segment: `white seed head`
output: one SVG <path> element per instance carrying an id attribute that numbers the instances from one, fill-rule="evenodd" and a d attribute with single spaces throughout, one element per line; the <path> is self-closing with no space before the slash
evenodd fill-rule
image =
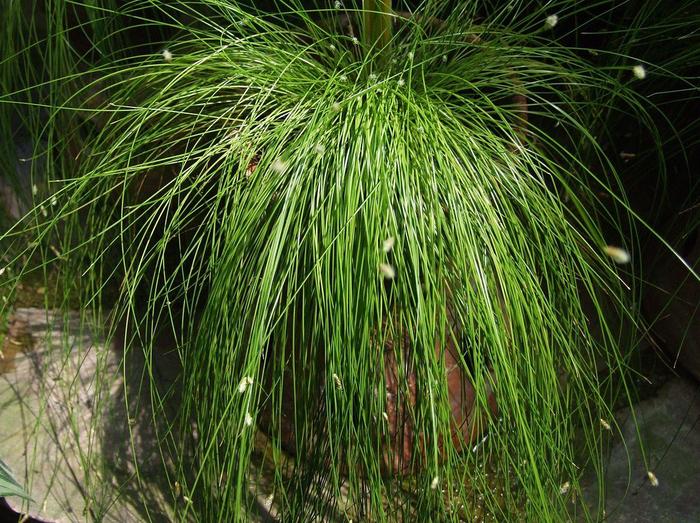
<path id="1" fill-rule="evenodd" d="M 337 374 L 333 373 L 332 378 L 334 382 L 335 386 L 338 390 L 342 390 L 343 389 L 343 385 L 341 380 L 339 376 Z"/>
<path id="2" fill-rule="evenodd" d="M 267 511 L 271 510 L 273 504 L 274 498 L 274 493 L 270 493 L 264 500 L 264 505 Z"/>
<path id="3" fill-rule="evenodd" d="M 183 499 L 186 503 L 191 504 L 192 504 L 192 500 L 191 498 L 187 496 L 183 496 Z"/>
<path id="4" fill-rule="evenodd" d="M 249 376 L 244 376 L 239 383 L 238 388 L 238 392 L 242 394 L 243 393 L 253 384 L 253 378 Z"/>
<path id="5" fill-rule="evenodd" d="M 557 25 L 558 21 L 558 15 L 554 14 L 547 16 L 545 20 L 545 26 L 547 29 L 551 29 L 555 27 Z"/>
<path id="6" fill-rule="evenodd" d="M 314 150 L 317 154 L 321 155 L 325 153 L 325 146 L 322 144 L 316 144 L 314 148 Z"/>
<path id="7" fill-rule="evenodd" d="M 382 263 L 379 267 L 380 272 L 385 279 L 390 279 L 388 280 L 394 279 L 396 275 L 395 270 L 392 265 L 386 263 Z"/>
<path id="8" fill-rule="evenodd" d="M 405 80 L 402 78 L 400 78 L 397 82 L 397 83 L 399 87 L 403 87 L 405 84 Z"/>
<path id="9" fill-rule="evenodd" d="M 330 45 L 330 50 L 333 51 L 337 50 L 336 49 L 336 46 L 333 44 Z"/>
<path id="10" fill-rule="evenodd" d="M 253 419 L 250 413 L 248 412 L 247 411 L 244 418 L 244 422 L 245 426 L 249 427 L 253 425 Z"/>
<path id="11" fill-rule="evenodd" d="M 5 272 L 7 268 L 5 267 L 0 267 L 0 276 L 2 276 Z"/>
<path id="12" fill-rule="evenodd" d="M 656 487 L 660 486 L 659 485 L 659 481 L 655 474 L 651 471 L 647 471 L 647 475 L 650 482 L 651 486 Z"/>
<path id="13" fill-rule="evenodd" d="M 355 45 L 359 45 L 359 42 L 358 38 L 353 36 L 352 39 L 352 43 Z"/>
<path id="14" fill-rule="evenodd" d="M 383 241 L 382 245 L 382 249 L 384 253 L 389 253 L 393 248 L 395 244 L 395 241 L 394 237 L 390 236 Z"/>
<path id="15" fill-rule="evenodd" d="M 479 448 L 485 443 L 488 437 L 488 433 L 487 435 L 483 437 L 481 441 L 475 445 L 472 449 L 472 453 L 476 453 Z M 523 461 L 523 465 L 527 464 L 525 463 L 527 462 Z"/>
<path id="16" fill-rule="evenodd" d="M 560 490 L 560 494 L 563 495 L 567 494 L 569 491 L 571 486 L 569 481 L 568 481 L 561 485 Z"/>
<path id="17" fill-rule="evenodd" d="M 35 196 L 38 194 L 38 189 L 37 185 L 33 184 L 32 187 L 32 195 Z"/>
<path id="18" fill-rule="evenodd" d="M 611 431 L 612 430 L 610 424 L 605 420 L 601 418 L 600 421 L 601 426 L 605 429 L 609 431 Z"/>
<path id="19" fill-rule="evenodd" d="M 608 245 L 603 248 L 604 253 L 611 258 L 615 263 L 620 264 L 626 264 L 630 262 L 631 257 L 628 251 L 620 247 L 611 245 Z"/>
<path id="20" fill-rule="evenodd" d="M 383 412 L 382 415 L 384 419 L 388 422 L 389 420 L 388 414 L 385 412 Z"/>
<path id="21" fill-rule="evenodd" d="M 407 55 L 409 60 L 412 60 L 414 57 L 414 52 L 410 51 Z"/>
<path id="22" fill-rule="evenodd" d="M 162 56 L 165 62 L 171 62 L 173 59 L 173 55 L 171 51 L 167 49 L 164 49 L 162 52 Z"/>
<path id="23" fill-rule="evenodd" d="M 447 55 L 442 55 L 441 59 L 443 63 L 445 63 L 449 60 L 448 59 Z"/>
<path id="24" fill-rule="evenodd" d="M 436 490 L 439 484 L 439 478 L 440 477 L 436 476 L 432 479 L 430 487 L 432 490 Z"/>
<path id="25" fill-rule="evenodd" d="M 337 102 L 334 102 L 332 106 L 332 110 L 335 112 L 340 112 L 341 110 L 341 104 Z"/>
<path id="26" fill-rule="evenodd" d="M 636 65 L 632 68 L 633 75 L 637 78 L 637 79 L 642 80 L 646 78 L 646 70 L 644 66 L 640 64 Z"/>
<path id="27" fill-rule="evenodd" d="M 338 1 L 336 1 L 334 5 L 335 7 L 335 9 L 341 9 L 342 7 L 342 2 Z"/>
<path id="28" fill-rule="evenodd" d="M 48 215 L 48 214 L 47 210 L 45 206 L 41 205 L 40 207 L 41 215 L 42 213 L 43 217 L 47 217 Z"/>
<path id="29" fill-rule="evenodd" d="M 58 202 L 56 196 L 52 196 L 50 202 L 51 206 L 56 206 Z"/>
<path id="30" fill-rule="evenodd" d="M 346 82 L 348 81 L 348 77 L 345 75 L 341 75 L 339 78 L 340 81 L 342 82 Z"/>
<path id="31" fill-rule="evenodd" d="M 372 82 L 376 82 L 378 78 L 377 74 L 373 73 L 372 72 L 369 76 L 369 80 Z"/>
<path id="32" fill-rule="evenodd" d="M 174 492 L 176 497 L 179 497 L 181 493 L 181 486 L 179 482 L 180 481 L 175 481 L 174 486 Z"/>
<path id="33" fill-rule="evenodd" d="M 271 166 L 271 169 L 280 174 L 282 174 L 287 170 L 288 166 L 288 164 L 283 160 L 279 158 L 278 158 L 273 161 L 273 162 Z"/>

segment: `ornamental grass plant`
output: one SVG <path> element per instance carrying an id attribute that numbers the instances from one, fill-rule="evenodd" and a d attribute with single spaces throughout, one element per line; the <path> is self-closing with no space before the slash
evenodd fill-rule
<path id="1" fill-rule="evenodd" d="M 631 399 L 628 362 L 636 343 L 638 296 L 627 261 L 634 262 L 640 221 L 629 205 L 616 162 L 598 136 L 611 114 L 631 114 L 654 137 L 655 105 L 638 91 L 643 63 L 611 50 L 608 65 L 593 62 L 577 44 L 561 43 L 577 29 L 557 35 L 558 25 L 583 16 L 586 1 L 424 2 L 417 7 L 388 2 L 272 2 L 266 7 L 231 0 L 54 3 L 80 13 L 72 27 L 50 27 L 36 48 L 48 62 L 62 43 L 63 54 L 46 65 L 47 75 L 8 88 L 0 107 L 20 103 L 39 122 L 32 126 L 48 179 L 33 211 L 3 236 L 16 274 L 54 270 L 61 278 L 54 306 L 67 309 L 76 302 L 112 336 L 119 331 L 127 351 L 142 351 L 146 362 L 142 386 L 127 391 L 150 399 L 151 421 L 166 420 L 156 433 L 175 518 L 184 521 L 248 521 L 262 501 L 283 520 L 424 521 L 562 521 L 572 517 L 595 521 L 605 508 L 603 494 L 594 506 L 582 500 L 582 477 L 592 471 L 602 492 L 606 441 L 619 431 L 611 410 Z M 182 368 L 177 388 L 164 391 L 152 384 L 158 339 L 168 336 Z M 5 70 L 27 51 L 26 46 L 4 60 Z M 137 461 L 131 482 L 147 483 Z M 77 31 L 85 49 L 69 46 Z M 46 21 L 71 19 L 47 12 Z M 29 232 L 30 247 L 16 247 Z M 274 471 L 263 488 L 263 470 Z"/>

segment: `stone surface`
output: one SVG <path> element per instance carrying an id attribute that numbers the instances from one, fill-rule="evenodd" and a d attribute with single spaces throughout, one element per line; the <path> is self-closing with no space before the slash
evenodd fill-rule
<path id="1" fill-rule="evenodd" d="M 73 314 L 64 318 L 40 309 L 18 309 L 10 320 L 8 336 L 4 339 L 0 383 L 0 454 L 13 471 L 17 480 L 27 488 L 34 501 L 28 504 L 16 498 L 7 499 L 13 509 L 51 522 L 67 522 L 93 520 L 120 522 L 145 521 L 143 502 L 151 503 L 151 521 L 169 521 L 165 509 L 167 502 L 153 475 L 158 472 L 157 450 L 149 431 L 135 426 L 134 420 L 125 416 L 124 376 L 119 367 L 120 357 Z M 115 486 L 124 484 L 124 478 L 133 475 L 134 451 L 144 466 L 140 473 L 146 480 L 134 483 L 139 495 Z"/>
<path id="2" fill-rule="evenodd" d="M 135 392 L 144 385 L 144 361 L 141 350 L 125 351 L 119 344 L 108 346 L 80 321 L 78 314 L 68 316 L 65 321 L 40 309 L 18 309 L 11 320 L 0 361 L 0 455 L 11 466 L 19 481 L 28 487 L 35 501 L 27 506 L 17 499 L 10 499 L 11 507 L 49 522 L 69 522 L 96 519 L 108 522 L 172 521 L 172 506 L 182 502 L 168 484 L 157 443 L 158 427 L 152 424 L 151 405 Z M 607 522 L 700 522 L 700 506 L 696 499 L 700 489 L 700 386 L 690 379 L 674 377 L 636 408 L 650 468 L 659 480 L 659 487 L 651 487 L 637 443 L 638 437 L 628 409 L 615 414 L 624 437 L 625 446 L 618 434 L 613 437 L 607 472 Z M 264 472 L 254 494 L 259 512 L 251 521 L 275 521 L 271 463 L 258 455 L 268 444 L 259 432 L 253 459 Z M 164 350 L 155 356 L 151 374 L 164 389 L 175 389 L 179 370 L 173 351 Z M 134 479 L 134 463 L 138 463 L 141 482 Z"/>
<path id="3" fill-rule="evenodd" d="M 159 445 L 178 404 L 180 367 L 174 339 L 162 337 L 147 364 L 139 345 L 125 343 L 122 333 L 118 332 L 109 344 L 83 322 L 78 313 L 62 316 L 34 308 L 20 308 L 10 317 L 7 335 L 0 346 L 0 454 L 13 471 L 19 483 L 26 486 L 34 501 L 28 504 L 17 498 L 6 499 L 12 509 L 49 522 L 100 521 L 126 523 L 147 521 L 155 523 L 175 521 L 175 508 L 181 508 L 188 502 L 168 475 L 176 467 Z M 255 499 L 249 521 L 275 521 L 276 503 L 272 497 L 274 472 L 270 467 L 270 461 L 262 459 L 269 441 L 258 432 L 254 459 L 261 475 L 251 479 L 251 495 Z M 164 408 L 153 414 L 151 390 L 158 390 Z"/>
<path id="4" fill-rule="evenodd" d="M 606 521 L 618 523 L 687 523 L 700 521 L 700 504 L 697 499 L 700 494 L 700 385 L 688 378 L 674 377 L 658 390 L 655 396 L 639 403 L 635 408 L 643 441 L 646 446 L 646 456 L 649 467 L 658 480 L 657 488 L 651 485 L 638 443 L 639 439 L 634 422 L 628 409 L 617 413 L 616 420 L 620 424 L 625 444 L 619 436 L 615 437 L 607 469 L 607 486 Z"/>

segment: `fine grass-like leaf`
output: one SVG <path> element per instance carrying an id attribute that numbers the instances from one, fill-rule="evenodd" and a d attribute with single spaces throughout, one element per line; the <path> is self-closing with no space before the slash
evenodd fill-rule
<path id="1" fill-rule="evenodd" d="M 31 500 L 28 493 L 25 490 L 14 478 L 8 466 L 0 459 L 0 497 L 5 497 L 14 496 L 23 498 L 29 500 Z"/>

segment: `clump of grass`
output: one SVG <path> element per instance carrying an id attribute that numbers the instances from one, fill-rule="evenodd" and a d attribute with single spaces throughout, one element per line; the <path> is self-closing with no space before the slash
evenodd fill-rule
<path id="1" fill-rule="evenodd" d="M 545 12 L 519 2 L 476 23 L 477 2 L 467 2 L 447 15 L 442 2 L 428 3 L 413 16 L 390 14 L 386 2 L 377 2 L 375 15 L 332 6 L 314 12 L 292 2 L 270 15 L 227 1 L 153 3 L 157 18 L 138 17 L 141 24 L 176 34 L 146 54 L 119 49 L 96 60 L 90 71 L 55 80 L 83 86 L 51 109 L 52 122 L 68 119 L 64 144 L 81 144 L 71 171 L 53 175 L 57 204 L 35 230 L 40 242 L 51 242 L 61 254 L 45 258 L 58 263 L 67 284 L 97 309 L 105 286 L 120 288 L 113 318 L 126 324 L 126 339 L 140 342 L 149 362 L 160 330 L 173 332 L 183 369 L 177 422 L 161 435 L 164 454 L 176 457 L 168 478 L 186 502 L 179 507 L 179 517 L 208 521 L 247 519 L 257 495 L 269 498 L 286 520 L 341 514 L 350 519 L 397 520 L 409 517 L 455 520 L 489 514 L 498 520 L 565 520 L 586 466 L 602 474 L 601 418 L 609 420 L 611 403 L 626 386 L 626 353 L 610 317 L 634 316 L 634 305 L 619 270 L 603 251 L 612 242 L 601 223 L 627 229 L 630 221 L 614 169 L 591 131 L 601 111 L 630 107 L 643 111 L 645 103 L 626 82 L 551 40 L 550 32 L 578 3 L 564 1 Z M 385 426 L 387 346 L 402 368 L 397 394 L 410 396 L 408 373 L 415 373 L 416 393 L 408 414 L 414 434 L 408 478 L 395 478 L 381 466 L 393 446 Z M 474 388 L 475 441 L 453 446 L 453 422 L 446 377 L 444 346 L 455 346 L 459 367 Z M 271 490 L 259 493 L 252 463 L 258 419 L 270 437 L 275 475 Z M 365 31 L 360 38 L 339 23 L 338 10 Z M 596 193 L 610 194 L 616 206 L 601 206 Z M 153 389 L 155 409 L 169 399 Z M 294 451 L 294 464 L 282 457 L 282 446 Z M 139 12 L 128 3 L 120 15 Z M 583 505 L 584 517 L 596 517 Z"/>

